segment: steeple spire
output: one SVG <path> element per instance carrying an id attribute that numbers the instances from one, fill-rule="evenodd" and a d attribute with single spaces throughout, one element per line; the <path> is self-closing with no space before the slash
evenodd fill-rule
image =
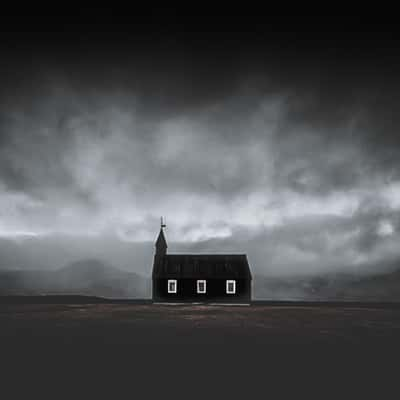
<path id="1" fill-rule="evenodd" d="M 161 218 L 161 222 L 160 231 L 157 239 L 155 244 L 156 250 L 156 255 L 165 255 L 167 252 L 167 243 L 164 234 L 163 228 L 167 227 L 166 226 L 165 221 L 164 222 L 162 216 Z"/>

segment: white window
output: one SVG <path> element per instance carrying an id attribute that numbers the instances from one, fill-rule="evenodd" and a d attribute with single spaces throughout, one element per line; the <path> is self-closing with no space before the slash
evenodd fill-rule
<path id="1" fill-rule="evenodd" d="M 206 293 L 206 280 L 197 280 L 197 293 Z"/>
<path id="2" fill-rule="evenodd" d="M 177 280 L 168 280 L 168 293 L 177 293 Z"/>
<path id="3" fill-rule="evenodd" d="M 236 281 L 234 280 L 227 280 L 226 283 L 226 293 L 229 294 L 235 294 L 236 292 Z"/>

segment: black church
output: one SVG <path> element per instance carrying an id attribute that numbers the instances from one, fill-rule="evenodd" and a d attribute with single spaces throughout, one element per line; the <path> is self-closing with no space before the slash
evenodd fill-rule
<path id="1" fill-rule="evenodd" d="M 163 229 L 165 225 L 161 224 L 161 229 L 155 244 L 156 250 L 154 258 L 152 277 L 152 298 L 154 302 L 168 302 L 173 303 L 186 302 L 229 303 L 241 303 L 248 304 L 251 300 L 251 274 L 246 254 L 167 254 L 167 244 Z"/>

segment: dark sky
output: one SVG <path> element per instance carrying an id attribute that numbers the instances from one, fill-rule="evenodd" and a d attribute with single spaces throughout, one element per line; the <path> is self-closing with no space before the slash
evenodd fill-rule
<path id="1" fill-rule="evenodd" d="M 360 17 L 244 16 L 181 15 L 175 10 L 161 10 L 148 14 L 118 16 L 108 9 L 71 16 L 1 16 L 0 51 L 0 266 L 9 268 L 58 267 L 70 260 L 91 255 L 105 258 L 117 266 L 146 273 L 150 270 L 152 247 L 162 214 L 167 218 L 170 251 L 223 252 L 246 252 L 256 273 L 283 274 L 353 270 L 369 272 L 395 264 L 400 254 L 399 240 L 400 218 L 400 110 L 399 43 L 395 21 Z"/>

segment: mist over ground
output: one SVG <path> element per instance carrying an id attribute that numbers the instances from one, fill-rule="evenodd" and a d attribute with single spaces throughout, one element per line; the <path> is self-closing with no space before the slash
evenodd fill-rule
<path id="1" fill-rule="evenodd" d="M 351 32 L 331 33 L 329 29 L 299 34 L 302 25 L 276 25 L 266 28 L 261 18 L 249 24 L 228 23 L 219 32 L 190 30 L 159 24 L 132 28 L 127 22 L 106 33 L 102 24 L 76 28 L 71 35 L 56 29 L 50 35 L 7 27 L 1 44 L 0 93 L 0 263 L 2 269 L 57 269 L 80 259 L 97 258 L 123 270 L 150 276 L 153 248 L 161 214 L 167 218 L 167 237 L 170 252 L 247 252 L 253 274 L 280 277 L 337 273 L 372 274 L 395 270 L 400 256 L 399 236 L 400 182 L 398 40 L 386 29 L 373 34 L 366 25 L 359 24 Z"/>

